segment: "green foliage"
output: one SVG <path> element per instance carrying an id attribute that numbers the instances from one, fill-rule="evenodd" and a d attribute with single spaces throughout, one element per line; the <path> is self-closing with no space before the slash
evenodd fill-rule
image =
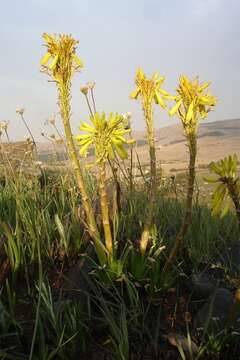
<path id="1" fill-rule="evenodd" d="M 211 171 L 218 177 L 212 178 L 205 178 L 210 183 L 215 183 L 216 185 L 212 198 L 212 213 L 214 216 L 219 215 L 224 216 L 229 211 L 234 196 L 239 197 L 240 195 L 240 180 L 237 171 L 238 160 L 236 154 L 228 156 L 218 162 L 211 162 L 210 167 Z"/>

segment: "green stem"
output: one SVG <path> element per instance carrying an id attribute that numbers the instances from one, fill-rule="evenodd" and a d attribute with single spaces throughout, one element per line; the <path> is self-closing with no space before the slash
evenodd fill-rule
<path id="1" fill-rule="evenodd" d="M 70 108 L 70 84 L 61 83 L 58 84 L 59 94 L 59 101 L 60 107 L 64 128 L 67 144 L 68 151 L 76 176 L 78 185 L 82 198 L 83 205 L 86 213 L 90 236 L 91 236 L 95 244 L 96 250 L 99 260 L 101 264 L 106 264 L 106 256 L 104 247 L 100 239 L 100 235 L 97 226 L 92 206 L 85 187 L 82 171 L 78 157 L 77 151 L 75 146 L 71 129 L 70 120 L 71 109 Z"/>
<path id="2" fill-rule="evenodd" d="M 196 136 L 195 133 L 191 133 L 188 137 L 188 143 L 190 156 L 189 163 L 188 187 L 187 192 L 186 206 L 185 211 L 185 215 L 179 232 L 176 237 L 174 246 L 171 251 L 169 256 L 164 266 L 163 271 L 164 272 L 168 270 L 170 265 L 174 262 L 181 247 L 189 226 L 191 222 L 192 212 L 192 205 L 194 189 L 195 177 L 195 165 L 197 150 Z"/>
<path id="3" fill-rule="evenodd" d="M 156 198 L 157 187 L 156 174 L 156 161 L 155 142 L 154 138 L 153 119 L 153 112 L 152 105 L 150 101 L 146 101 L 143 105 L 143 109 L 146 121 L 147 127 L 147 133 L 149 146 L 150 162 L 150 184 L 149 191 L 148 208 L 147 215 L 143 231 L 141 236 L 140 247 L 141 253 L 144 254 L 150 239 L 151 233 L 152 228 L 154 223 L 154 213 Z"/>
<path id="4" fill-rule="evenodd" d="M 111 230 L 109 216 L 108 200 L 105 183 L 106 185 L 106 168 L 105 163 L 104 163 L 100 165 L 100 186 L 99 184 L 100 200 L 101 206 L 102 220 L 105 238 L 105 243 L 107 251 L 108 249 L 109 256 L 112 256 L 113 252 L 113 243 Z"/>

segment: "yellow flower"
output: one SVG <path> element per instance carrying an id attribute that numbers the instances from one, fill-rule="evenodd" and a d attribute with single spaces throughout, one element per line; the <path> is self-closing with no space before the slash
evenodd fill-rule
<path id="1" fill-rule="evenodd" d="M 161 87 L 165 79 L 164 77 L 159 75 L 159 73 L 155 72 L 152 77 L 153 78 L 148 79 L 142 70 L 142 69 L 138 68 L 136 74 L 135 82 L 136 86 L 136 90 L 134 91 L 130 94 L 130 98 L 135 99 L 137 99 L 139 96 L 142 97 L 143 101 L 151 102 L 153 101 L 157 104 L 159 104 L 162 108 L 166 109 L 166 105 L 165 100 L 169 100 L 174 98 L 172 96 L 168 94 L 169 93 L 161 88 Z"/>
<path id="2" fill-rule="evenodd" d="M 85 133 L 77 136 L 76 135 L 76 139 L 80 148 L 80 155 L 87 156 L 89 147 L 93 146 L 94 148 L 96 160 L 97 163 L 101 163 L 105 162 L 108 158 L 113 159 L 115 156 L 115 151 L 121 159 L 125 159 L 127 157 L 127 153 L 124 147 L 125 144 L 129 144 L 135 142 L 132 140 L 127 140 L 124 136 L 132 130 L 124 128 L 125 123 L 122 115 L 110 113 L 109 117 L 107 118 L 104 112 L 102 113 L 97 113 L 91 118 L 92 126 L 87 123 L 82 123 L 79 129 Z"/>
<path id="3" fill-rule="evenodd" d="M 83 67 L 83 64 L 79 57 L 76 54 L 76 47 L 78 43 L 71 35 L 59 34 L 61 35 L 50 35 L 44 32 L 43 37 L 45 44 L 47 48 L 47 53 L 42 57 L 41 64 L 44 70 L 58 82 L 66 80 L 70 80 L 74 72 L 78 70 Z"/>
<path id="4" fill-rule="evenodd" d="M 210 83 L 199 83 L 199 79 L 197 78 L 192 81 L 186 76 L 180 76 L 179 86 L 176 91 L 177 91 L 177 95 L 174 99 L 176 103 L 173 107 L 169 112 L 170 116 L 173 116 L 175 113 L 179 117 L 185 126 L 192 126 L 196 125 L 198 118 L 205 118 L 212 107 L 216 105 L 217 99 L 209 93 L 205 93 L 205 90 L 209 87 Z"/>

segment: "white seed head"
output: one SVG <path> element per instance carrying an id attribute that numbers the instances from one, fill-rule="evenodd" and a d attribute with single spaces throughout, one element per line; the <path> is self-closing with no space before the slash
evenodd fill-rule
<path id="1" fill-rule="evenodd" d="M 88 93 L 89 88 L 86 84 L 84 87 L 83 85 L 80 89 L 81 92 L 86 96 Z"/>
<path id="2" fill-rule="evenodd" d="M 10 122 L 4 121 L 0 123 L 0 128 L 5 131 L 7 130 L 9 123 Z"/>
<path id="3" fill-rule="evenodd" d="M 18 108 L 17 107 L 16 112 L 18 115 L 23 115 L 24 111 L 25 113 L 25 108 Z"/>
<path id="4" fill-rule="evenodd" d="M 55 125 L 56 120 L 56 116 L 54 115 L 52 115 L 48 120 L 48 121 L 51 125 Z"/>
<path id="5" fill-rule="evenodd" d="M 87 82 L 86 86 L 87 86 L 89 90 L 92 90 L 95 86 L 96 83 L 92 81 L 88 82 Z"/>

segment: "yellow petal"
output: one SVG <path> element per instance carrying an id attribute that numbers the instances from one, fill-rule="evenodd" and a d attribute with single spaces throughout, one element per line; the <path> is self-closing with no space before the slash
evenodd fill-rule
<path id="1" fill-rule="evenodd" d="M 82 131 L 91 132 L 89 133 L 94 133 L 95 131 L 95 129 L 93 127 L 86 123 L 83 123 L 80 127 L 79 129 Z"/>
<path id="2" fill-rule="evenodd" d="M 176 114 L 178 110 L 182 103 L 182 100 L 179 100 L 173 107 L 169 112 L 169 115 L 172 116 Z"/>
<path id="3" fill-rule="evenodd" d="M 200 103 L 204 105 L 214 106 L 216 103 L 216 98 L 210 95 L 204 95 L 206 96 L 201 96 L 199 100 Z"/>
<path id="4" fill-rule="evenodd" d="M 51 64 L 49 65 L 49 69 L 51 70 L 55 70 L 54 69 L 56 66 L 59 56 L 57 55 L 56 55 L 53 60 Z"/>
<path id="5" fill-rule="evenodd" d="M 140 68 L 138 68 L 136 74 L 136 78 L 142 79 L 141 80 L 145 78 L 145 75 L 142 69 Z"/>
<path id="6" fill-rule="evenodd" d="M 40 63 L 42 64 L 40 65 L 46 65 L 50 58 L 51 58 L 51 55 L 48 51 L 42 58 Z"/>
<path id="7" fill-rule="evenodd" d="M 155 93 L 154 100 L 155 98 L 155 103 L 160 105 L 163 109 L 166 109 L 166 105 L 163 100 L 161 96 L 159 94 Z"/>
<path id="8" fill-rule="evenodd" d="M 120 145 L 115 144 L 115 148 L 117 152 L 117 153 L 122 160 L 127 158 L 127 153 L 125 149 Z"/>
<path id="9" fill-rule="evenodd" d="M 158 91 L 159 92 L 163 95 L 166 96 L 170 96 L 170 94 L 165 90 L 161 88 L 159 88 Z"/>
<path id="10" fill-rule="evenodd" d="M 192 101 L 188 109 L 188 111 L 186 117 L 186 122 L 189 122 L 193 117 L 194 104 Z"/>
<path id="11" fill-rule="evenodd" d="M 130 94 L 130 98 L 133 99 L 137 99 L 140 93 L 140 88 L 136 88 L 138 89 L 134 91 Z"/>
<path id="12" fill-rule="evenodd" d="M 79 152 L 81 156 L 82 156 L 86 157 L 88 153 L 88 147 L 92 144 L 92 140 L 90 140 L 81 147 Z"/>
<path id="13" fill-rule="evenodd" d="M 209 87 L 210 83 L 211 82 L 206 82 L 208 83 L 203 83 L 203 84 L 199 86 L 198 91 L 201 92 L 207 88 Z"/>
<path id="14" fill-rule="evenodd" d="M 78 67 L 82 68 L 84 65 L 80 58 L 75 54 L 74 55 L 74 60 Z"/>

